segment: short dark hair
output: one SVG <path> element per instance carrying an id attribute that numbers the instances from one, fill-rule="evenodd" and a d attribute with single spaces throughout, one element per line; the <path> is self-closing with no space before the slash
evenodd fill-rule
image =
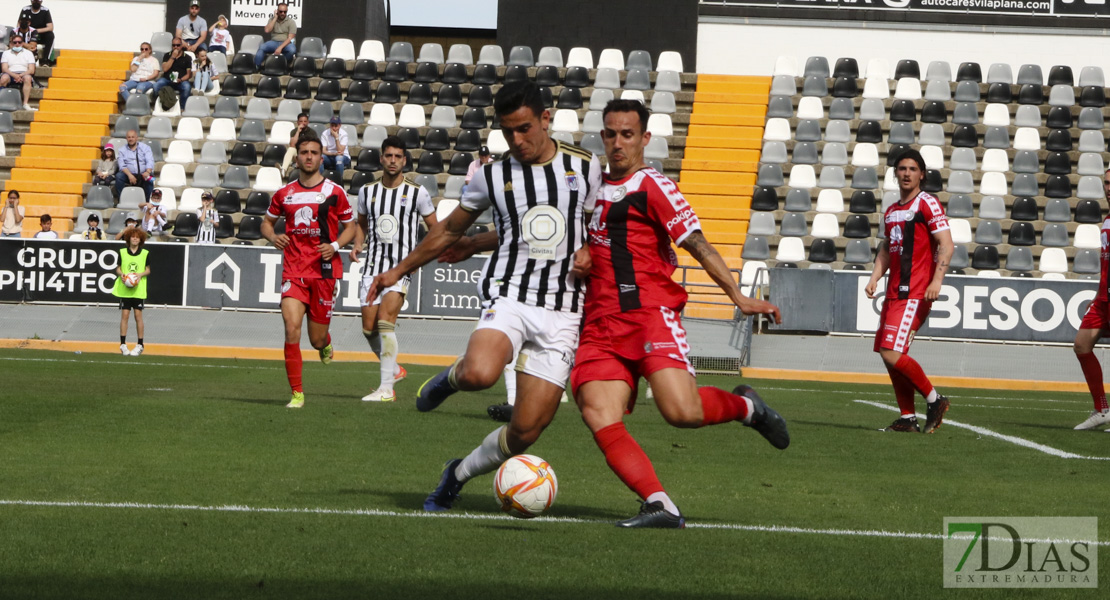
<path id="1" fill-rule="evenodd" d="M 603 120 L 610 112 L 635 112 L 639 117 L 642 133 L 647 131 L 647 125 L 650 115 L 648 110 L 643 103 L 636 100 L 624 99 L 615 99 L 608 102 L 603 110 L 602 116 Z"/>
<path id="2" fill-rule="evenodd" d="M 302 112 L 298 114 L 297 119 L 298 120 L 300 120 L 303 116 L 303 118 L 308 119 L 309 117 L 308 113 Z"/>
<path id="3" fill-rule="evenodd" d="M 904 160 L 909 159 L 913 160 L 919 167 L 923 173 L 927 172 L 926 164 L 923 157 L 919 151 L 915 149 L 909 148 L 898 155 L 894 163 L 895 167 Z"/>
<path id="4" fill-rule="evenodd" d="M 545 107 L 539 86 L 531 81 L 526 80 L 519 82 L 513 82 L 504 84 L 494 97 L 494 105 L 495 113 L 499 116 L 504 116 L 526 106 L 530 108 L 537 117 L 544 112 Z"/>
<path id="5" fill-rule="evenodd" d="M 302 132 L 298 139 L 296 146 L 296 151 L 299 152 L 301 146 L 306 143 L 311 142 L 316 143 L 322 147 L 322 143 L 317 133 L 312 128 L 306 128 L 304 132 Z"/>
<path id="6" fill-rule="evenodd" d="M 13 189 L 10 189 L 7 191 L 7 195 L 9 198 L 14 195 L 17 200 L 20 196 L 20 194 L 17 190 Z"/>
<path id="7" fill-rule="evenodd" d="M 52 222 L 52 217 L 48 214 L 42 214 L 40 217 L 40 221 L 41 223 Z"/>
<path id="8" fill-rule="evenodd" d="M 387 148 L 399 148 L 403 153 L 406 149 L 404 141 L 398 135 L 388 135 L 382 142 L 380 150 L 383 154 Z"/>

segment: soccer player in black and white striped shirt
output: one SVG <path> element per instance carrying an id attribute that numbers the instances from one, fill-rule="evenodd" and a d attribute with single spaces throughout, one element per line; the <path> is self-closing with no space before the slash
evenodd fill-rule
<path id="1" fill-rule="evenodd" d="M 517 397 L 510 423 L 492 432 L 465 458 L 448 461 L 439 485 L 424 502 L 425 511 L 449 510 L 466 480 L 493 471 L 508 457 L 523 452 L 535 442 L 554 416 L 567 379 L 577 344 L 585 286 L 583 279 L 589 271 L 589 251 L 584 246 L 586 214 L 592 212 L 601 180 L 600 161 L 588 151 L 552 140 L 547 134 L 550 119 L 538 87 L 533 82 L 507 83 L 497 92 L 494 103 L 511 157 L 485 165 L 473 178 L 458 207 L 441 223 L 395 268 L 376 277 L 369 294 L 373 296 L 446 251 L 452 244 L 461 243 L 465 248 L 451 250 L 455 257 L 493 249 L 478 289 L 485 306 L 464 356 L 451 367 L 425 382 L 418 393 L 417 408 L 423 411 L 432 410 L 457 390 L 483 390 L 496 384 L 504 367 L 518 355 Z M 464 233 L 483 211 L 492 207 L 497 232 L 464 239 Z"/>
<path id="2" fill-rule="evenodd" d="M 396 266 L 417 244 L 420 218 L 430 230 L 436 223 L 435 209 L 427 190 L 404 177 L 403 172 L 406 162 L 403 140 L 395 136 L 389 136 L 383 141 L 381 149 L 382 178 L 359 189 L 356 207 L 359 230 L 350 256 L 353 262 L 358 262 L 364 246 L 367 250 L 366 259 L 361 269 L 360 291 L 363 333 L 381 363 L 381 385 L 361 400 L 368 401 L 390 402 L 395 400 L 394 384 L 407 374 L 397 363 L 398 345 L 395 329 L 397 317 L 402 308 L 410 283 L 407 275 L 369 301 L 366 295 L 375 276 Z"/>

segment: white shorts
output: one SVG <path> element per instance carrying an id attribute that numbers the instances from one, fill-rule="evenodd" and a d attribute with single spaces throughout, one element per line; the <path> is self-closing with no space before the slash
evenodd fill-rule
<path id="1" fill-rule="evenodd" d="M 372 305 L 376 306 L 380 304 L 384 296 L 391 292 L 396 292 L 404 296 L 407 294 L 411 277 L 407 276 L 402 278 L 394 285 L 382 291 L 375 299 L 372 303 L 367 303 L 366 298 L 370 287 L 375 275 L 366 274 L 361 280 L 359 286 L 359 291 L 360 305 L 364 307 Z"/>
<path id="2" fill-rule="evenodd" d="M 546 380 L 564 389 L 572 366 L 580 330 L 581 314 L 530 306 L 511 299 L 497 298 L 491 307 L 483 309 L 475 330 L 492 329 L 505 333 L 512 343 L 514 356 L 518 356 L 516 370 Z"/>

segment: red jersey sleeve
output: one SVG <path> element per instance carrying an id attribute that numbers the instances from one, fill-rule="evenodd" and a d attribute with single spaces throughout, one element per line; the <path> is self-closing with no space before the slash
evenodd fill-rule
<path id="1" fill-rule="evenodd" d="M 285 190 L 282 188 L 273 194 L 271 201 L 267 210 L 267 216 L 277 219 L 284 215 L 283 203 Z"/>
<path id="2" fill-rule="evenodd" d="M 943 208 L 938 199 L 931 195 L 925 195 L 922 199 L 922 205 L 921 209 L 924 214 L 927 227 L 930 233 L 935 233 L 949 229 L 949 225 Z"/>
<path id="3" fill-rule="evenodd" d="M 649 170 L 649 182 L 647 186 L 647 206 L 649 214 L 652 218 L 662 225 L 675 245 L 681 245 L 688 235 L 701 229 L 699 219 L 673 181 L 653 170 Z"/>
<path id="4" fill-rule="evenodd" d="M 336 186 L 337 196 L 336 206 L 338 213 L 338 217 L 341 222 L 346 223 L 352 222 L 355 218 L 353 209 L 349 202 L 348 196 L 345 190 L 338 186 Z"/>

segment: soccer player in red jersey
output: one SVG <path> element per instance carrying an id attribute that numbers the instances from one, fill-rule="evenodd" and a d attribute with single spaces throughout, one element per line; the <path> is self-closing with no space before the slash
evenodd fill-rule
<path id="1" fill-rule="evenodd" d="M 324 365 L 330 363 L 333 355 L 329 327 L 342 275 L 342 263 L 338 250 L 352 241 L 357 231 L 354 225 L 355 216 L 342 187 L 325 178 L 319 171 L 322 149 L 320 138 L 305 131 L 298 141 L 296 159 L 300 173 L 299 180 L 286 185 L 274 194 L 261 227 L 262 236 L 284 253 L 283 263 L 281 307 L 285 332 L 284 351 L 286 370 L 292 393 L 288 408 L 301 408 L 305 400 L 302 387 L 301 326 L 307 314 L 309 342 L 317 349 Z M 276 234 L 274 225 L 281 216 L 286 218 L 285 234 Z M 346 227 L 340 234 L 339 223 L 345 223 Z"/>
<path id="2" fill-rule="evenodd" d="M 870 280 L 865 289 L 868 298 L 874 298 L 879 280 L 888 273 L 887 287 L 874 347 L 884 361 L 894 388 L 901 415 L 886 431 L 921 432 L 914 410 L 914 389 L 927 399 L 927 417 L 924 433 L 932 433 L 939 427 L 949 407 L 949 400 L 937 392 L 919 364 L 907 354 L 915 333 L 928 317 L 932 303 L 940 294 L 943 279 L 954 249 L 945 213 L 937 198 L 920 189 L 927 172 L 924 159 L 917 150 L 910 149 L 902 153 L 894 163 L 900 194 L 899 201 L 888 207 L 879 226 L 881 241 Z"/>
<path id="3" fill-rule="evenodd" d="M 1093 352 L 1095 344 L 1110 331 L 1110 304 L 1108 290 L 1110 282 L 1110 247 L 1107 240 L 1110 235 L 1110 217 L 1103 224 L 1101 230 L 1101 272 L 1098 289 L 1095 298 L 1090 302 L 1075 339 L 1073 348 L 1085 378 L 1094 403 L 1094 409 L 1089 418 L 1075 427 L 1074 430 L 1086 430 L 1110 424 L 1110 407 L 1107 402 L 1101 365 Z M 1110 169 L 1104 175 L 1104 194 L 1110 203 Z"/>
<path id="4" fill-rule="evenodd" d="M 609 165 L 587 233 L 592 262 L 585 303 L 585 320 L 570 381 L 584 420 L 609 465 L 619 478 L 644 500 L 640 514 L 616 524 L 622 527 L 683 528 L 686 522 L 656 476 L 651 461 L 623 425 L 623 415 L 634 407 L 639 377 L 646 377 L 654 393 L 654 399 L 665 420 L 676 427 L 694 428 L 737 420 L 758 431 L 780 450 L 789 446 L 786 422 L 747 385 L 738 386 L 730 393 L 714 387 L 697 388 L 694 371 L 687 357 L 689 348 L 679 315 L 687 300 L 685 289 L 670 278 L 677 264 L 672 242 L 690 253 L 744 314 L 768 314 L 781 323 L 779 309 L 768 302 L 744 297 L 723 259 L 702 234 L 698 218 L 672 180 L 644 164 L 643 152 L 652 135 L 646 129 L 649 113 L 639 101 L 617 100 L 608 103 L 603 113 L 603 138 Z"/>

